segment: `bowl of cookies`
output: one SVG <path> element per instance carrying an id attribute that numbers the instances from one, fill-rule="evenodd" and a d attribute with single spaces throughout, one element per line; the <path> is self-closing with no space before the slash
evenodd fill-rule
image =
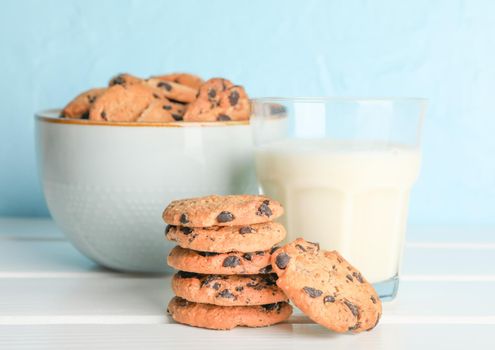
<path id="1" fill-rule="evenodd" d="M 180 73 L 155 76 L 145 79 L 123 73 L 111 79 L 107 87 L 93 88 L 78 95 L 63 108 L 44 111 L 36 114 L 36 142 L 39 173 L 48 208 L 54 220 L 67 237 L 81 252 L 101 265 L 112 269 L 141 272 L 165 272 L 169 269 L 163 255 L 172 247 L 164 238 L 164 225 L 160 218 L 164 205 L 175 198 L 195 197 L 212 193 L 223 194 L 258 193 L 254 170 L 253 143 L 249 119 L 251 111 L 249 99 L 243 87 L 223 78 L 204 79 L 191 74 Z"/>

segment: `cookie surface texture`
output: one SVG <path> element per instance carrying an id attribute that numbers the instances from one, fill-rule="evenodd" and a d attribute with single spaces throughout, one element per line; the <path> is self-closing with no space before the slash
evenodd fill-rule
<path id="1" fill-rule="evenodd" d="M 197 93 L 197 89 L 184 85 L 176 83 L 172 81 L 166 81 L 156 78 L 151 78 L 145 81 L 148 85 L 161 91 L 165 97 L 171 100 L 187 103 L 194 101 L 196 98 Z"/>
<path id="2" fill-rule="evenodd" d="M 264 274 L 272 272 L 272 268 L 270 264 L 270 259 L 271 255 L 270 251 L 261 251 L 250 253 L 235 252 L 225 253 L 219 253 L 201 252 L 183 248 L 176 246 L 171 251 L 167 259 L 168 265 L 178 270 L 203 274 L 221 274 L 225 275 L 246 274 Z"/>
<path id="3" fill-rule="evenodd" d="M 283 240 L 286 235 L 286 231 L 283 225 L 275 222 L 268 222 L 264 223 L 239 226 L 225 226 L 203 227 L 198 228 L 181 226 L 169 226 L 166 231 L 166 236 L 168 240 L 175 241 L 181 247 L 200 251 L 215 252 L 229 252 L 233 251 L 246 252 L 251 252 L 261 250 L 268 250 Z"/>
<path id="4" fill-rule="evenodd" d="M 197 90 L 204 83 L 203 79 L 196 75 L 188 73 L 172 73 L 170 74 L 156 76 L 152 77 L 160 80 L 173 82 L 190 87 Z"/>
<path id="5" fill-rule="evenodd" d="M 94 103 L 90 108 L 89 119 L 99 121 L 118 121 L 123 122 L 136 121 L 144 110 L 146 109 L 155 98 L 153 95 L 153 90 L 147 85 L 140 83 L 134 84 L 119 84 L 109 87 Z"/>
<path id="6" fill-rule="evenodd" d="M 226 226 L 241 226 L 271 221 L 279 217 L 283 214 L 283 209 L 280 203 L 267 197 L 258 195 L 232 195 L 222 196 L 212 195 L 210 196 L 172 201 L 163 212 L 163 218 L 166 223 L 174 226 L 197 227 Z"/>
<path id="7" fill-rule="evenodd" d="M 106 88 L 95 88 L 89 90 L 82 93 L 77 96 L 65 106 L 62 112 L 62 116 L 66 118 L 73 119 L 89 119 L 89 112 L 90 108 L 93 104 L 106 90 Z"/>
<path id="8" fill-rule="evenodd" d="M 168 312 L 175 321 L 181 323 L 197 327 L 221 330 L 226 330 L 234 328 L 238 326 L 253 327 L 263 327 L 279 323 L 289 318 L 292 313 L 292 308 L 289 304 L 284 302 L 258 306 L 222 306 L 190 302 L 179 297 L 174 297 L 170 302 L 168 306 Z"/>
<path id="9" fill-rule="evenodd" d="M 183 117 L 183 109 L 177 107 L 178 104 L 174 103 L 164 97 L 162 98 L 154 98 L 148 106 L 140 115 L 137 120 L 139 122 L 169 122 L 182 121 Z"/>
<path id="10" fill-rule="evenodd" d="M 259 305 L 288 301 L 287 297 L 276 284 L 276 274 L 254 275 L 205 275 L 180 271 L 172 278 L 172 288 L 175 294 L 189 301 L 203 303 L 226 306 L 236 306 Z"/>
<path id="11" fill-rule="evenodd" d="M 250 116 L 251 106 L 249 99 L 243 87 L 234 84 L 227 79 L 219 78 L 213 78 L 204 83 L 199 90 L 198 96 L 193 102 L 189 104 L 188 108 L 184 116 L 184 121 L 201 122 L 226 121 L 235 121 L 248 120 Z"/>
<path id="12" fill-rule="evenodd" d="M 342 332 L 351 331 L 356 333 L 374 328 L 378 322 L 382 311 L 381 301 L 372 285 L 336 251 L 322 251 L 317 244 L 308 242 L 300 238 L 278 249 L 272 256 L 272 266 L 278 277 L 277 284 L 297 307 L 314 321 L 336 332 Z"/>

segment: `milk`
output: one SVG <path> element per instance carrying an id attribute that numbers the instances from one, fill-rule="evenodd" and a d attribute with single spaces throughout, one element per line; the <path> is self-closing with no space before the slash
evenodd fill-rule
<path id="1" fill-rule="evenodd" d="M 338 251 L 350 262 L 359 269 L 370 282 L 381 282 L 396 276 L 399 268 L 404 240 L 410 190 L 419 173 L 420 159 L 419 150 L 405 146 L 374 143 L 337 142 L 328 140 L 318 140 L 290 139 L 261 146 L 256 149 L 256 162 L 258 179 L 265 194 L 281 201 L 287 211 L 284 217 L 289 241 L 301 236 L 310 241 L 319 242 L 323 248 Z"/>

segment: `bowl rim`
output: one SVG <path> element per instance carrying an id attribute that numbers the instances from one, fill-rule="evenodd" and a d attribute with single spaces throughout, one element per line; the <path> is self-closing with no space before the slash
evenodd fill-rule
<path id="1" fill-rule="evenodd" d="M 235 126 L 250 125 L 250 120 L 236 121 L 224 121 L 202 122 L 179 122 L 181 121 L 173 122 L 125 122 L 103 121 L 98 121 L 83 119 L 74 119 L 60 118 L 61 109 L 55 108 L 50 109 L 45 109 L 35 113 L 35 118 L 37 121 L 56 124 L 91 126 L 114 127 L 140 127 L 138 128 L 147 127 L 171 128 L 194 127 L 220 127 Z"/>

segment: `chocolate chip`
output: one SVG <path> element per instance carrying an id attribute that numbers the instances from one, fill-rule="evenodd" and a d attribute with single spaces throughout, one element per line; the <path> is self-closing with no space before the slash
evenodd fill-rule
<path id="1" fill-rule="evenodd" d="M 269 217 L 272 215 L 272 211 L 269 207 L 269 200 L 264 200 L 258 209 L 256 213 L 256 215 L 261 216 L 265 216 Z"/>
<path id="2" fill-rule="evenodd" d="M 285 269 L 287 266 L 291 258 L 287 253 L 283 252 L 279 254 L 278 254 L 275 261 L 276 264 L 279 269 Z"/>
<path id="3" fill-rule="evenodd" d="M 371 296 L 370 297 L 370 298 L 374 305 L 375 303 L 376 305 L 376 299 L 373 295 Z"/>
<path id="4" fill-rule="evenodd" d="M 107 120 L 106 116 L 106 112 L 104 111 L 102 111 L 100 115 L 102 116 L 100 117 L 104 120 Z"/>
<path id="5" fill-rule="evenodd" d="M 250 282 L 246 284 L 246 286 L 253 289 L 258 291 L 264 289 L 265 287 L 265 286 L 257 282 Z"/>
<path id="6" fill-rule="evenodd" d="M 189 227 L 186 227 L 182 226 L 181 228 L 180 226 L 180 230 L 183 234 L 188 235 L 193 232 L 193 229 Z"/>
<path id="7" fill-rule="evenodd" d="M 326 303 L 331 303 L 335 302 L 335 297 L 328 295 L 324 297 L 323 302 Z"/>
<path id="8" fill-rule="evenodd" d="M 180 223 L 185 224 L 189 223 L 189 220 L 187 214 L 183 213 L 180 217 Z"/>
<path id="9" fill-rule="evenodd" d="M 244 253 L 242 257 L 246 260 L 251 261 L 252 259 L 252 254 L 250 253 Z"/>
<path id="10" fill-rule="evenodd" d="M 282 304 L 280 303 L 271 303 L 273 304 L 269 304 L 261 305 L 261 307 L 267 311 L 274 311 L 272 310 L 280 311 Z"/>
<path id="11" fill-rule="evenodd" d="M 217 280 L 221 278 L 219 275 L 207 275 L 201 282 L 201 287 L 206 286 L 208 286 L 212 281 Z"/>
<path id="12" fill-rule="evenodd" d="M 89 112 L 87 112 L 89 111 L 85 112 L 81 115 L 81 119 L 87 120 L 88 118 L 89 120 Z"/>
<path id="13" fill-rule="evenodd" d="M 96 98 L 96 96 L 92 95 L 88 95 L 87 98 L 89 103 L 91 104 L 95 102 Z"/>
<path id="14" fill-rule="evenodd" d="M 219 116 L 218 114 L 217 121 L 229 121 L 231 120 L 230 116 L 229 116 L 225 114 L 220 114 Z"/>
<path id="15" fill-rule="evenodd" d="M 158 95 L 155 93 L 153 93 L 153 97 L 156 99 L 159 99 L 160 98 L 159 95 Z"/>
<path id="16" fill-rule="evenodd" d="M 177 273 L 177 277 L 182 278 L 200 278 L 203 276 L 197 273 L 184 271 L 178 271 Z"/>
<path id="17" fill-rule="evenodd" d="M 271 248 L 270 253 L 271 254 L 273 254 L 276 250 L 280 248 L 281 247 L 275 246 Z"/>
<path id="18" fill-rule="evenodd" d="M 162 81 L 157 84 L 157 87 L 163 88 L 168 91 L 171 91 L 173 86 L 168 83 Z"/>
<path id="19" fill-rule="evenodd" d="M 239 95 L 238 91 L 232 91 L 228 98 L 231 106 L 235 106 L 238 102 L 240 96 Z"/>
<path id="20" fill-rule="evenodd" d="M 219 223 L 223 223 L 233 221 L 235 217 L 234 216 L 233 214 L 227 211 L 223 211 L 217 216 L 217 220 Z"/>
<path id="21" fill-rule="evenodd" d="M 212 287 L 214 290 L 218 290 L 221 286 L 220 283 L 216 282 L 215 282 Z"/>
<path id="22" fill-rule="evenodd" d="M 353 280 L 352 276 L 348 274 L 347 273 L 346 277 L 348 280 L 352 282 Z"/>
<path id="23" fill-rule="evenodd" d="M 183 116 L 181 115 L 176 114 L 172 114 L 173 119 L 176 121 L 181 121 L 183 120 Z"/>
<path id="24" fill-rule="evenodd" d="M 230 291 L 231 290 L 225 289 L 223 290 L 219 293 L 218 294 L 219 297 L 231 299 L 235 299 L 234 293 L 233 295 Z"/>
<path id="25" fill-rule="evenodd" d="M 165 110 L 171 110 L 172 108 L 172 106 L 170 105 L 165 105 L 161 107 Z"/>
<path id="26" fill-rule="evenodd" d="M 276 285 L 276 282 L 278 278 L 276 274 L 270 274 L 265 276 L 262 278 L 263 284 L 264 282 L 266 286 L 271 286 Z"/>
<path id="27" fill-rule="evenodd" d="M 305 241 L 308 243 L 314 246 L 315 246 L 316 251 L 319 251 L 320 250 L 320 246 L 319 243 L 312 242 L 308 241 Z"/>
<path id="28" fill-rule="evenodd" d="M 118 75 L 111 80 L 109 84 L 110 86 L 117 85 L 121 85 L 125 83 L 125 80 L 123 76 L 122 75 Z"/>
<path id="29" fill-rule="evenodd" d="M 208 98 L 211 99 L 215 98 L 217 94 L 216 90 L 214 89 L 209 89 L 208 94 Z"/>
<path id="30" fill-rule="evenodd" d="M 234 289 L 238 292 L 242 292 L 244 289 L 244 287 L 242 286 L 238 286 Z"/>
<path id="31" fill-rule="evenodd" d="M 241 261 L 240 261 L 239 257 L 235 256 L 228 256 L 228 257 L 224 259 L 223 263 L 223 267 L 234 267 L 240 265 Z"/>
<path id="32" fill-rule="evenodd" d="M 239 229 L 239 233 L 242 234 L 246 234 L 251 233 L 253 232 L 253 228 L 249 226 L 244 226 Z"/>
<path id="33" fill-rule="evenodd" d="M 196 251 L 197 254 L 204 257 L 207 257 L 219 255 L 219 253 L 213 252 L 208 252 Z"/>
<path id="34" fill-rule="evenodd" d="M 271 265 L 269 265 L 259 270 L 259 273 L 264 274 L 272 272 L 273 270 Z"/>
<path id="35" fill-rule="evenodd" d="M 304 252 L 306 252 L 306 250 L 302 245 L 298 244 L 295 245 L 296 247 L 297 248 L 301 251 Z"/>
<path id="36" fill-rule="evenodd" d="M 358 272 L 353 272 L 353 274 L 352 274 L 360 283 L 364 283 L 364 281 L 362 275 Z"/>
<path id="37" fill-rule="evenodd" d="M 311 287 L 309 287 L 305 286 L 307 287 L 303 287 L 304 292 L 310 296 L 312 298 L 316 298 L 322 295 L 323 293 L 322 291 Z"/>
<path id="38" fill-rule="evenodd" d="M 358 307 L 347 300 L 344 300 L 344 304 L 349 308 L 351 312 L 355 317 L 359 317 L 359 311 Z"/>

